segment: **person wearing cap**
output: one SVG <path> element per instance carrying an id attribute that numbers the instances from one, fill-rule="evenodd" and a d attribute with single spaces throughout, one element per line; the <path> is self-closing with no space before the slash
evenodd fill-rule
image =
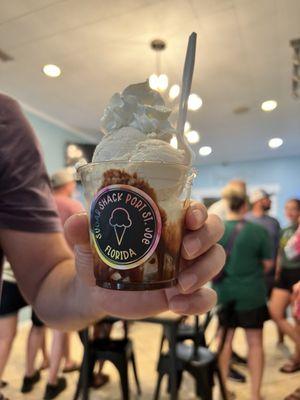
<path id="1" fill-rule="evenodd" d="M 269 297 L 274 286 L 275 274 L 276 261 L 278 250 L 279 245 L 280 229 L 280 225 L 277 219 L 268 215 L 272 205 L 271 195 L 262 189 L 257 189 L 250 194 L 249 201 L 251 206 L 251 210 L 245 217 L 247 220 L 262 226 L 267 230 L 270 236 L 271 241 L 272 245 L 272 252 L 273 266 L 271 270 L 265 275 L 265 279 Z"/>
<path id="2" fill-rule="evenodd" d="M 168 310 L 181 314 L 198 314 L 206 312 L 216 303 L 216 295 L 214 291 L 203 286 L 223 268 L 225 258 L 223 248 L 217 244 L 225 229 L 219 218 L 207 215 L 205 207 L 197 202 L 192 202 L 187 210 L 185 221 L 186 232 L 182 242 L 181 261 L 184 266 L 178 277 L 178 285 L 170 289 L 158 290 L 150 292 L 126 292 L 110 291 L 96 286 L 93 270 L 93 257 L 90 245 L 88 219 L 86 213 L 76 213 L 65 222 L 65 233 L 74 251 L 74 255 L 70 249 L 62 232 L 62 227 L 50 188 L 49 181 L 39 143 L 30 125 L 26 119 L 18 103 L 10 97 L 0 93 L 0 287 L 1 289 L 3 256 L 6 256 L 12 267 L 21 291 L 26 299 L 33 307 L 40 318 L 48 324 L 58 329 L 71 330 L 79 330 L 108 314 L 123 318 L 144 318 Z"/>
<path id="3" fill-rule="evenodd" d="M 277 219 L 268 215 L 268 213 L 272 205 L 271 195 L 262 189 L 257 189 L 252 192 L 249 198 L 251 209 L 244 218 L 247 220 L 262 226 L 267 230 L 270 236 L 272 247 L 272 255 L 273 265 L 269 272 L 265 272 L 265 281 L 269 299 L 275 284 L 275 275 L 277 255 L 279 246 L 280 230 L 280 225 Z M 288 349 L 284 342 L 284 336 L 278 326 L 277 328 L 278 334 L 277 347 L 285 356 L 288 352 Z"/>
<path id="4" fill-rule="evenodd" d="M 59 370 L 62 359 L 65 358 L 65 364 L 63 370 L 64 374 L 78 370 L 79 366 L 70 358 L 70 334 L 71 333 L 53 329 L 53 335 L 50 359 L 48 382 L 45 391 L 44 400 L 53 399 L 59 395 L 66 387 L 67 383 L 65 377 L 58 377 Z M 51 177 L 51 184 L 55 201 L 62 224 L 64 224 L 68 218 L 74 214 L 85 211 L 81 203 L 73 198 L 76 189 L 75 172 L 70 168 L 65 168 L 54 173 Z M 72 250 L 72 245 L 70 242 L 70 246 Z"/>

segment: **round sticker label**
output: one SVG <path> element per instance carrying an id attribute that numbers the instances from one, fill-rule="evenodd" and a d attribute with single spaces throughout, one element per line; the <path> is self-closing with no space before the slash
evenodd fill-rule
<path id="1" fill-rule="evenodd" d="M 158 208 L 153 199 L 140 189 L 127 185 L 111 185 L 102 189 L 97 193 L 91 206 L 91 211 L 90 218 L 92 239 L 97 252 L 100 258 L 103 262 L 111 267 L 124 270 L 136 267 L 144 263 L 154 252 L 160 239 L 162 223 Z"/>

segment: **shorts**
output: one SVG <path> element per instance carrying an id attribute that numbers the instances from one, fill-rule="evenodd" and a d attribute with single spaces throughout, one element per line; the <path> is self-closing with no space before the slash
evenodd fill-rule
<path id="1" fill-rule="evenodd" d="M 27 306 L 28 304 L 23 297 L 16 283 L 10 282 L 4 280 L 2 288 L 2 295 L 0 303 L 0 318 L 5 317 L 11 315 L 17 314 L 19 310 Z M 32 311 L 31 319 L 34 326 L 39 327 L 45 326 L 44 324 L 37 316 L 33 310 Z"/>
<path id="2" fill-rule="evenodd" d="M 222 306 L 218 314 L 220 326 L 227 328 L 238 328 L 238 327 L 246 329 L 262 329 L 265 321 L 266 321 L 270 318 L 267 306 L 265 305 L 255 309 L 249 310 L 235 310 L 234 304 L 230 304 Z"/>
<path id="3" fill-rule="evenodd" d="M 282 269 L 280 275 L 280 276 L 275 285 L 275 287 L 292 292 L 293 286 L 295 284 L 299 281 L 300 281 L 300 268 L 296 268 L 298 269 Z"/>

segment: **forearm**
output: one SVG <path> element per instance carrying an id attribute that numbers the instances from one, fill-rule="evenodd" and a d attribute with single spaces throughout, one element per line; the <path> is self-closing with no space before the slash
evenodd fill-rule
<path id="1" fill-rule="evenodd" d="M 98 288 L 86 286 L 77 278 L 73 259 L 67 259 L 54 267 L 44 279 L 34 300 L 33 306 L 40 318 L 50 326 L 58 329 L 69 330 L 79 330 L 85 327 L 94 321 L 104 316 L 99 306 L 93 302 L 93 293 Z"/>

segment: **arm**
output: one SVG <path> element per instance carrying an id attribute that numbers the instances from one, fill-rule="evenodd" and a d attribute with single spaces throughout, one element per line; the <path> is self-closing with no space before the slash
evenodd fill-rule
<path id="1" fill-rule="evenodd" d="M 32 304 L 39 316 L 48 323 L 54 325 L 58 328 L 79 329 L 86 325 L 90 322 L 103 315 L 100 311 L 94 313 L 91 306 L 90 293 L 87 286 L 80 284 L 75 269 L 74 257 L 61 233 L 32 233 L 9 230 L 0 230 L 0 243 L 12 267 L 22 293 L 28 302 Z"/>
<path id="2" fill-rule="evenodd" d="M 67 222 L 65 226 L 66 235 L 69 241 L 74 244 L 75 254 L 75 261 L 62 234 L 58 233 L 45 234 L 20 232 L 11 230 L 0 230 L 0 243 L 11 264 L 22 292 L 26 298 L 34 307 L 40 317 L 50 325 L 65 330 L 69 329 L 76 330 L 81 329 L 93 321 L 107 314 L 123 318 L 144 318 L 168 310 L 184 314 L 197 314 L 206 312 L 216 303 L 216 296 L 212 289 L 201 287 L 220 271 L 225 261 L 225 257 L 223 249 L 215 243 L 223 236 L 223 225 L 217 217 L 211 216 L 207 217 L 204 207 L 197 203 L 191 206 L 187 211 L 186 222 L 187 233 L 183 239 L 182 262 L 182 270 L 179 276 L 179 283 L 177 287 L 164 290 L 133 292 L 106 290 L 95 286 L 93 271 L 92 255 L 89 244 L 88 217 L 84 214 L 73 215 Z M 199 243 L 195 249 L 195 242 Z"/>
<path id="3" fill-rule="evenodd" d="M 281 257 L 279 253 L 278 254 L 276 260 L 275 278 L 275 280 L 278 280 L 280 276 L 282 268 L 281 267 Z"/>
<path id="4" fill-rule="evenodd" d="M 274 264 L 273 260 L 271 259 L 264 259 L 266 260 L 262 260 L 263 265 L 264 273 L 268 273 L 273 268 Z"/>
<path id="5" fill-rule="evenodd" d="M 274 265 L 274 261 L 272 258 L 272 245 L 270 236 L 266 229 L 259 227 L 260 231 L 260 239 L 261 237 L 260 246 L 260 255 L 262 262 L 264 273 L 268 273 L 273 267 Z"/>

